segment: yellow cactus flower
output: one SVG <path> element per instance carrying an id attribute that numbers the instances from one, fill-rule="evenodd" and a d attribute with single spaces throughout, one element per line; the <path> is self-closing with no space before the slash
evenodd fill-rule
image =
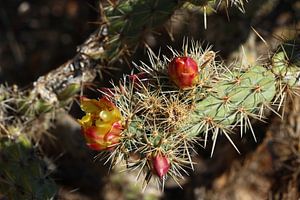
<path id="1" fill-rule="evenodd" d="M 83 96 L 80 100 L 81 109 L 87 114 L 81 118 L 83 119 L 77 120 L 82 127 L 83 133 L 89 147 L 94 150 L 105 150 L 113 148 L 113 146 L 119 142 L 120 138 L 120 134 L 123 128 L 121 124 L 121 114 L 117 107 L 111 102 L 106 98 L 102 98 L 98 100 L 94 99 L 89 99 Z"/>

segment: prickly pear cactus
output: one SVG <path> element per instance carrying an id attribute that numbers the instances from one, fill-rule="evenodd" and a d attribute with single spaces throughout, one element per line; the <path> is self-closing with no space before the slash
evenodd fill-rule
<path id="1" fill-rule="evenodd" d="M 49 173 L 45 164 L 41 160 L 36 157 L 32 144 L 27 138 L 23 137 L 18 137 L 18 139 L 13 139 L 1 138 L 0 145 L 0 193 L 9 199 L 53 199 L 57 191 L 57 187 L 55 183 L 52 179 L 48 177 Z"/>
<path id="2" fill-rule="evenodd" d="M 263 120 L 267 109 L 276 112 L 284 103 L 285 97 L 290 94 L 296 95 L 299 87 L 300 69 L 300 61 L 299 48 L 295 45 L 285 44 L 279 47 L 268 62 L 252 66 L 242 69 L 241 66 L 227 67 L 215 61 L 215 53 L 209 49 L 203 50 L 199 43 L 193 43 L 190 49 L 185 45 L 183 53 L 173 51 L 173 57 L 161 59 L 150 51 L 149 53 L 151 65 L 142 64 L 136 66 L 138 73 L 125 76 L 118 85 L 114 85 L 112 89 L 102 90 L 105 100 L 110 102 L 110 106 L 106 106 L 102 99 L 98 101 L 82 98 L 81 103 L 82 110 L 86 112 L 85 116 L 79 121 L 83 127 L 83 133 L 87 139 L 87 145 L 95 144 L 106 147 L 97 150 L 108 150 L 113 164 L 118 164 L 124 160 L 128 169 L 139 169 L 139 176 L 143 176 L 146 183 L 153 177 L 159 182 L 163 183 L 166 177 L 170 176 L 176 181 L 184 176 L 180 174 L 188 167 L 193 168 L 193 162 L 191 156 L 194 146 L 201 143 L 204 148 L 210 138 L 213 142 L 211 156 L 213 154 L 218 136 L 223 134 L 238 151 L 230 135 L 239 131 L 242 137 L 246 130 L 250 129 L 255 140 L 255 134 L 251 124 L 251 118 Z M 121 117 L 114 118 L 116 112 L 121 113 Z M 116 129 L 114 123 L 120 124 L 115 135 Z M 109 122 L 109 127 L 102 125 Z M 91 133 L 90 129 L 96 130 Z M 112 142 L 105 138 L 110 138 Z"/>

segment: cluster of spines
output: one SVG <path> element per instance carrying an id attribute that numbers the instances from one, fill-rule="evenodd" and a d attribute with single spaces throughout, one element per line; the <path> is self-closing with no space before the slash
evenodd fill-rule
<path id="1" fill-rule="evenodd" d="M 275 76 L 277 81 L 276 83 L 276 87 L 278 91 L 276 95 L 275 102 L 278 102 L 280 108 L 283 105 L 287 97 L 290 95 L 291 99 L 295 96 L 299 96 L 300 74 L 299 70 L 300 62 L 300 52 L 299 54 L 300 49 L 299 45 L 295 42 L 290 42 L 280 45 L 279 47 L 271 58 L 269 65 L 272 67 L 270 69 Z"/>

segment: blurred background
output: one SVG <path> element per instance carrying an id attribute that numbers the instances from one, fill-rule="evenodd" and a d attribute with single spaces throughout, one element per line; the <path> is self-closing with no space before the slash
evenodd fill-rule
<path id="1" fill-rule="evenodd" d="M 281 123 L 278 116 L 270 116 L 268 123 L 254 122 L 254 129 L 259 142 L 255 143 L 250 132 L 241 140 L 238 135 L 232 137 L 242 154 L 238 154 L 225 138 L 220 137 L 213 158 L 210 158 L 210 149 L 199 148 L 194 156 L 195 170 L 181 182 L 182 188 L 171 180 L 167 181 L 164 192 L 158 190 L 155 186 L 151 185 L 143 192 L 134 174 L 119 173 L 123 169 L 109 170 L 109 164 L 104 165 L 104 161 L 97 157 L 97 152 L 92 152 L 86 148 L 77 123 L 75 119 L 80 117 L 79 106 L 75 103 L 70 109 L 70 115 L 59 116 L 56 125 L 45 137 L 41 142 L 43 150 L 52 162 L 54 170 L 52 176 L 60 186 L 59 199 L 77 200 L 88 200 L 105 199 L 109 200 L 124 199 L 132 200 L 137 199 L 187 199 L 191 200 L 214 199 L 299 199 L 298 173 L 300 161 L 299 138 L 297 107 L 287 108 L 291 116 Z M 97 21 L 99 17 L 99 7 L 97 0 L 46 0 L 42 1 L 0 0 L 0 83 L 16 84 L 22 87 L 27 87 L 40 76 L 56 68 L 75 55 L 77 46 L 83 43 L 86 38 L 98 27 Z M 167 46 L 180 50 L 184 38 L 202 41 L 204 46 L 212 45 L 213 50 L 219 52 L 219 60 L 224 59 L 227 64 L 234 62 L 240 62 L 244 65 L 251 65 L 272 52 L 278 44 L 284 40 L 299 39 L 300 17 L 300 1 L 292 0 L 250 0 L 245 6 L 245 14 L 234 6 L 228 10 L 220 9 L 217 13 L 208 10 L 207 29 L 204 29 L 203 10 L 198 7 L 189 7 L 176 11 L 172 17 L 164 26 L 145 36 L 147 44 L 156 52 L 160 50 L 162 54 L 172 55 Z M 97 79 L 97 87 L 106 85 L 108 80 L 117 80 L 124 73 L 130 72 L 132 66 L 118 66 L 117 75 L 105 74 L 104 80 Z M 130 59 L 135 62 L 143 61 L 147 63 L 147 53 L 142 46 Z M 281 149 L 273 153 L 279 143 Z M 294 136 L 286 138 L 285 132 Z"/>

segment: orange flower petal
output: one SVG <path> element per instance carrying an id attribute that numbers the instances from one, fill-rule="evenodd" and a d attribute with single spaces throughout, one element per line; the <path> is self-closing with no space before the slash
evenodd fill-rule
<path id="1" fill-rule="evenodd" d="M 97 127 L 91 126 L 93 127 L 90 127 L 86 129 L 83 130 L 85 131 L 83 131 L 86 138 L 86 139 L 90 141 L 103 140 L 103 138 L 104 134 L 99 134 L 99 129 Z"/>
<path id="2" fill-rule="evenodd" d="M 112 121 L 114 117 L 111 112 L 103 110 L 103 112 L 102 110 L 99 114 L 99 117 L 105 122 L 111 122 Z"/>
<path id="3" fill-rule="evenodd" d="M 119 143 L 120 139 L 120 135 L 123 129 L 122 125 L 118 122 L 115 122 L 112 126 L 111 130 L 105 135 L 104 140 L 110 145 Z"/>
<path id="4" fill-rule="evenodd" d="M 78 120 L 79 124 L 84 127 L 91 126 L 92 125 L 92 121 L 91 114 L 87 113 L 86 115 L 81 118 L 83 119 Z"/>
<path id="5" fill-rule="evenodd" d="M 99 100 L 99 104 L 101 104 L 103 106 L 108 110 L 113 110 L 111 109 L 115 108 L 115 105 L 108 99 L 104 97 Z"/>
<path id="6" fill-rule="evenodd" d="M 98 134 L 104 135 L 110 131 L 112 127 L 112 124 L 108 123 L 105 123 L 100 120 L 97 120 L 95 126 L 96 124 L 96 126 L 98 129 Z"/>
<path id="7" fill-rule="evenodd" d="M 120 111 L 116 108 L 115 109 L 111 111 L 111 115 L 112 115 L 114 120 L 117 121 L 121 120 L 121 115 Z"/>
<path id="8" fill-rule="evenodd" d="M 99 104 L 98 100 L 93 99 L 89 99 L 85 97 L 81 97 L 80 101 L 80 105 L 82 110 L 87 113 L 95 113 L 99 112 Z"/>

